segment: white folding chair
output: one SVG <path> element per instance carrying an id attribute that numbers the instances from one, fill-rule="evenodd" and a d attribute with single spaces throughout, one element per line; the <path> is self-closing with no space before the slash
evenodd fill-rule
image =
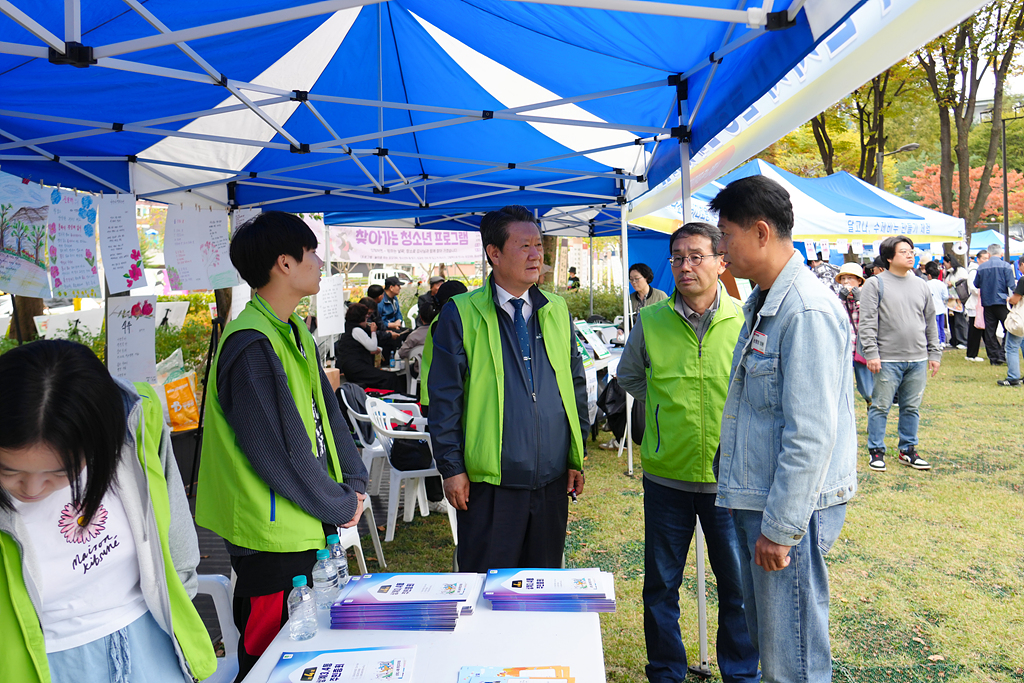
<path id="1" fill-rule="evenodd" d="M 413 368 L 419 368 L 420 366 L 424 347 L 419 345 L 410 355 L 406 362 L 403 372 L 407 380 L 407 395 L 411 397 L 416 397 L 419 385 L 419 378 L 413 374 Z"/>
<path id="2" fill-rule="evenodd" d="M 383 447 L 376 437 L 376 433 L 372 432 L 374 437 L 372 442 L 368 444 L 362 443 L 363 439 L 361 430 L 359 428 L 360 423 L 372 424 L 369 416 L 357 412 L 349 402 L 344 391 L 339 391 L 343 405 L 352 423 L 356 428 L 355 438 L 357 446 L 361 446 L 361 456 L 368 473 L 369 481 L 367 492 L 373 495 L 379 495 L 380 482 L 384 461 L 387 457 Z M 380 461 L 377 474 L 375 476 L 372 468 L 380 458 Z"/>
<path id="3" fill-rule="evenodd" d="M 430 444 L 429 436 L 425 433 L 426 420 L 419 416 L 419 408 L 414 404 L 389 404 L 374 398 L 367 398 L 367 409 L 373 424 L 378 439 L 383 445 L 390 463 L 391 449 L 395 439 L 425 440 Z M 404 506 L 404 521 L 411 522 L 415 511 L 414 507 L 418 502 L 421 516 L 429 516 L 424 481 L 424 477 L 441 475 L 432 461 L 432 467 L 418 470 L 399 470 L 391 466 L 388 513 L 385 542 L 392 542 L 397 521 L 397 510 L 402 482 L 406 480 Z M 399 422 L 404 424 L 410 422 L 410 413 L 412 413 L 412 424 L 420 431 L 412 432 L 394 430 L 391 421 Z M 449 521 L 452 526 L 453 539 L 457 539 L 453 510 L 449 505 Z"/>
<path id="4" fill-rule="evenodd" d="M 237 649 L 239 634 L 234 622 L 232 606 L 232 592 L 231 583 L 228 577 L 217 574 L 207 575 L 199 574 L 198 578 L 199 584 L 198 593 L 210 595 L 213 599 L 224 647 L 224 657 L 217 659 L 217 668 L 214 674 L 204 680 L 203 683 L 231 683 L 237 675 L 238 671 Z"/>
<path id="5" fill-rule="evenodd" d="M 415 328 L 417 322 L 418 316 L 419 305 L 417 303 L 410 307 L 407 313 L 407 317 L 410 322 L 410 328 Z"/>

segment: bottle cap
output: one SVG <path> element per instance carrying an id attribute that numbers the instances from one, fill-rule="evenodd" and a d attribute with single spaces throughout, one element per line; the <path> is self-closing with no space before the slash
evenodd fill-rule
<path id="1" fill-rule="evenodd" d="M 333 534 L 328 536 L 326 540 L 329 545 L 334 544 L 340 543 L 340 538 L 338 534 Z"/>
<path id="2" fill-rule="evenodd" d="M 294 587 L 304 587 L 308 585 L 307 578 L 303 575 L 298 575 L 293 578 L 292 583 Z"/>
<path id="3" fill-rule="evenodd" d="M 317 560 L 322 560 L 329 559 L 330 555 L 329 551 L 326 549 L 321 549 L 317 551 L 316 556 Z"/>

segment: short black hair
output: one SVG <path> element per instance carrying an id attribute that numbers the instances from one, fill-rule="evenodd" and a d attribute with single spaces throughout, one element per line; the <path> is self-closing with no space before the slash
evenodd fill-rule
<path id="1" fill-rule="evenodd" d="M 794 213 L 789 193 L 777 182 L 760 174 L 734 180 L 716 195 L 709 204 L 710 209 L 720 216 L 748 230 L 757 220 L 763 220 L 772 226 L 778 238 L 791 240 L 794 223 Z"/>
<path id="2" fill-rule="evenodd" d="M 467 287 L 463 282 L 456 280 L 449 280 L 442 284 L 435 295 L 435 300 L 438 311 L 453 297 L 468 291 Z"/>
<path id="3" fill-rule="evenodd" d="M 508 226 L 512 223 L 523 222 L 532 223 L 539 228 L 539 224 L 533 213 L 525 207 L 520 205 L 509 205 L 498 210 L 487 213 L 481 221 L 480 230 L 483 248 L 486 256 L 486 249 L 488 245 L 494 245 L 501 251 L 504 247 L 509 235 Z M 489 256 L 487 258 L 488 264 L 493 265 Z"/>
<path id="4" fill-rule="evenodd" d="M 636 263 L 629 266 L 627 273 L 631 272 L 635 270 L 650 284 L 653 284 L 654 276 L 652 269 L 646 263 Z"/>
<path id="5" fill-rule="evenodd" d="M 422 320 L 424 324 L 429 325 L 436 315 L 436 310 L 433 304 L 426 304 L 418 308 L 418 317 Z"/>
<path id="6" fill-rule="evenodd" d="M 363 297 L 358 303 L 366 308 L 370 313 L 376 313 L 377 309 L 377 302 L 373 299 L 369 297 Z"/>
<path id="7" fill-rule="evenodd" d="M 372 299 L 376 299 L 384 294 L 384 289 L 381 285 L 377 284 L 373 284 L 368 287 L 366 291 L 366 296 Z"/>
<path id="8" fill-rule="evenodd" d="M 940 269 L 937 263 L 933 261 L 930 261 L 925 264 L 924 268 L 925 274 L 930 276 L 934 279 L 938 279 L 940 275 Z"/>
<path id="9" fill-rule="evenodd" d="M 349 324 L 357 324 L 365 322 L 369 311 L 366 305 L 360 303 L 356 303 L 349 306 L 345 314 L 345 321 Z"/>
<path id="10" fill-rule="evenodd" d="M 882 241 L 879 247 L 879 256 L 883 262 L 886 270 L 890 268 L 892 259 L 894 258 L 898 243 L 906 243 L 912 248 L 915 246 L 911 239 L 903 235 L 899 236 L 889 237 Z"/>
<path id="11" fill-rule="evenodd" d="M 72 498 L 86 520 L 90 520 L 116 479 L 116 472 L 126 438 L 127 424 L 124 394 L 102 363 L 88 347 L 67 340 L 39 340 L 13 349 L 0 356 L 0 401 L 0 449 L 18 450 L 43 444 L 52 449 L 59 458 L 70 485 Z M 0 509 L 13 510 L 9 494 L 0 487 Z M 81 477 L 83 464 L 89 472 L 85 482 Z"/>
<path id="12" fill-rule="evenodd" d="M 318 244 L 316 236 L 300 217 L 279 210 L 261 213 L 245 223 L 236 230 L 230 245 L 230 259 L 242 278 L 255 290 L 266 285 L 270 279 L 270 272 L 280 255 L 288 255 L 301 262 L 304 255 L 304 249 L 315 250 Z"/>
<path id="13" fill-rule="evenodd" d="M 712 224 L 700 221 L 693 221 L 685 224 L 676 230 L 670 237 L 669 245 L 670 253 L 676 240 L 690 236 L 702 236 L 706 237 L 710 240 L 713 253 L 717 253 L 722 234 L 720 229 Z"/>

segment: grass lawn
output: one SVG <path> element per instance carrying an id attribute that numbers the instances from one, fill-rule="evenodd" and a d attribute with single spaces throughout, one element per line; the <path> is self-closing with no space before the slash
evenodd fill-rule
<path id="1" fill-rule="evenodd" d="M 1005 377 L 1005 367 L 966 362 L 963 351 L 947 351 L 939 375 L 929 380 L 921 412 L 919 453 L 934 466 L 930 472 L 913 471 L 896 463 L 895 409 L 889 418 L 887 473 L 869 472 L 866 463 L 866 412 L 859 397 L 859 492 L 850 504 L 843 533 L 828 557 L 831 575 L 831 627 L 835 681 L 879 682 L 1024 681 L 1024 388 L 998 388 L 994 381 Z M 646 660 L 642 625 L 643 529 L 642 471 L 637 450 L 633 477 L 626 476 L 625 456 L 591 447 L 587 465 L 587 491 L 570 510 L 567 562 L 573 566 L 595 566 L 616 573 L 617 613 L 600 616 L 608 681 L 641 681 Z M 449 571 L 453 544 L 445 516 L 435 515 L 400 524 L 393 543 L 385 545 L 390 571 Z M 697 659 L 696 577 L 691 549 L 682 592 L 682 634 L 692 660 Z M 717 606 L 713 576 L 708 566 L 709 639 L 713 663 Z"/>

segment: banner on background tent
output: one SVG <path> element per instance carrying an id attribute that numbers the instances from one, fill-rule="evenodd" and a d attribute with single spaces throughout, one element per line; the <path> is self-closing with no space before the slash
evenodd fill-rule
<path id="1" fill-rule="evenodd" d="M 47 251 L 51 288 L 54 297 L 73 298 L 99 298 L 103 296 L 98 273 L 98 256 L 96 229 L 98 214 L 94 199 L 91 195 L 53 189 L 50 195 L 50 208 L 47 227 L 48 241 Z"/>
<path id="2" fill-rule="evenodd" d="M 478 231 L 411 229 L 344 226 L 332 226 L 330 230 L 332 260 L 341 261 L 379 263 L 447 263 L 480 261 L 482 253 L 482 243 Z"/>
<path id="3" fill-rule="evenodd" d="M 50 298 L 50 288 L 47 275 L 46 248 L 47 221 L 50 203 L 48 194 L 38 183 L 23 183 L 20 178 L 0 172 L 0 290 L 20 296 L 43 298 Z"/>
<path id="4" fill-rule="evenodd" d="M 104 195 L 97 200 L 99 227 L 99 237 L 107 285 L 111 294 L 121 293 L 135 288 L 148 286 L 144 269 L 136 222 L 136 204 L 134 195 Z"/>
<path id="5" fill-rule="evenodd" d="M 226 212 L 171 205 L 168 209 L 166 221 L 164 254 L 170 288 L 174 290 L 201 290 L 233 287 L 239 283 L 229 257 L 228 218 Z"/>

